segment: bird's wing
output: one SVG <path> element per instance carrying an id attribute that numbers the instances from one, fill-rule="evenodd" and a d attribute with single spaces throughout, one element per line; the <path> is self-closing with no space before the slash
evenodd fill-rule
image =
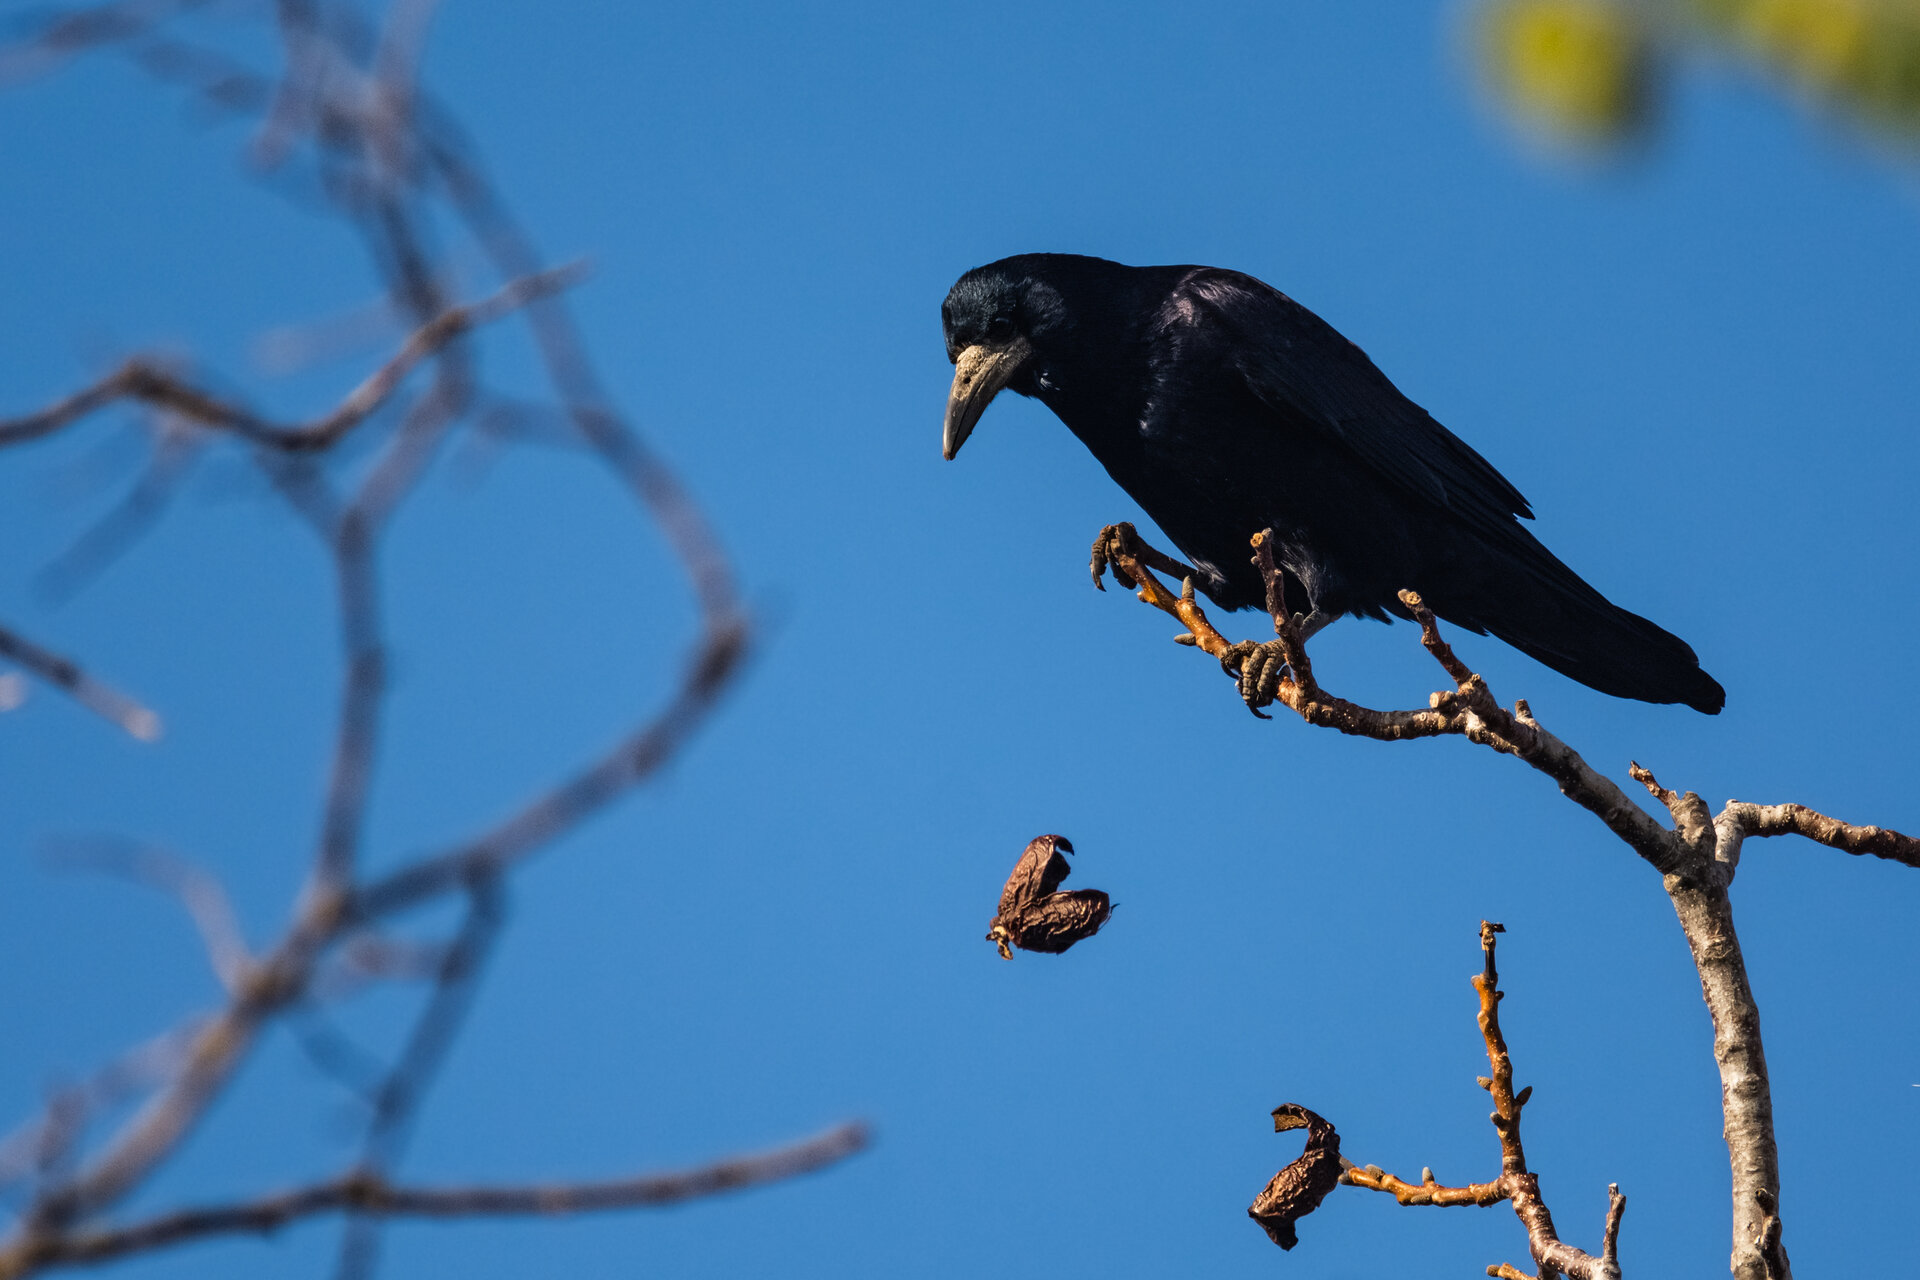
<path id="1" fill-rule="evenodd" d="M 1513 530 L 1513 516 L 1532 517 L 1525 497 L 1481 456 L 1401 393 L 1359 348 L 1308 309 L 1255 278 L 1227 270 L 1202 267 L 1180 279 L 1161 314 L 1166 328 L 1211 327 L 1221 342 L 1194 344 L 1232 362 L 1256 397 L 1275 412 L 1337 440 L 1374 471 L 1411 495 L 1485 528 Z"/>

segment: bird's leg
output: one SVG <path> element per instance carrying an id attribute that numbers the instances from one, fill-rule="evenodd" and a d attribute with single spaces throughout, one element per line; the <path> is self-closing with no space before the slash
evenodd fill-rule
<path id="1" fill-rule="evenodd" d="M 1302 644 L 1335 620 L 1335 616 L 1315 609 L 1304 615 L 1296 613 L 1292 616 L 1291 621 Z"/>
<path id="2" fill-rule="evenodd" d="M 1259 709 L 1275 701 L 1284 682 L 1291 681 L 1305 691 L 1315 688 L 1304 642 L 1330 623 L 1334 616 L 1312 608 L 1307 614 L 1293 613 L 1288 607 L 1283 569 L 1275 561 L 1273 531 L 1269 528 L 1251 539 L 1255 554 L 1252 560 L 1263 576 L 1266 592 L 1266 603 L 1277 638 L 1264 644 L 1247 641 L 1232 645 L 1219 655 L 1223 669 L 1235 678 L 1240 693 L 1252 714 L 1267 719 Z"/>
<path id="3" fill-rule="evenodd" d="M 1144 543 L 1131 523 L 1123 522 L 1104 527 L 1096 537 L 1092 547 L 1090 569 L 1095 587 L 1104 591 L 1103 572 L 1111 567 L 1117 582 L 1130 587 L 1141 585 L 1127 569 L 1128 562 L 1134 562 L 1184 581 L 1198 576 L 1196 570 Z"/>

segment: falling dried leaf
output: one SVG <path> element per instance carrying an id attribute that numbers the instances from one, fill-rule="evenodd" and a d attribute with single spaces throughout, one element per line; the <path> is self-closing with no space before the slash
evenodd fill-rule
<path id="1" fill-rule="evenodd" d="M 1003 958 L 1011 959 L 1011 946 L 1035 952 L 1059 953 L 1098 931 L 1111 915 L 1111 905 L 1107 893 L 1097 890 L 1058 891 L 1058 886 L 1072 873 L 1064 854 L 1073 852 L 1071 842 L 1059 835 L 1044 835 L 1029 842 L 1006 884 L 986 939 L 996 943 Z"/>

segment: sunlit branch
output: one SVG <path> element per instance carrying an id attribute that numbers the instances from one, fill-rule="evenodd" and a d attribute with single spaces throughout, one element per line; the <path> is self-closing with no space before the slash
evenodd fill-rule
<path id="1" fill-rule="evenodd" d="M 1442 638 L 1437 620 L 1416 592 L 1401 591 L 1400 601 L 1419 625 L 1423 645 L 1447 674 L 1451 687 L 1431 694 L 1426 709 L 1376 711 L 1321 690 L 1296 638 L 1286 639 L 1291 623 L 1271 555 L 1258 555 L 1254 559 L 1267 577 L 1275 632 L 1299 649 L 1269 695 L 1313 725 L 1383 741 L 1455 735 L 1515 758 L 1550 778 L 1567 797 L 1599 818 L 1611 831 L 1660 874 L 1692 954 L 1713 1027 L 1715 1057 L 1722 1081 L 1724 1128 L 1732 1177 L 1733 1271 L 1738 1280 L 1789 1280 L 1791 1272 L 1780 1238 L 1778 1154 L 1758 1009 L 1744 963 L 1728 893 L 1744 838 L 1797 833 L 1838 849 L 1920 866 L 1920 850 L 1912 838 L 1883 828 L 1854 826 L 1798 806 L 1760 806 L 1734 802 L 1716 817 L 1696 793 L 1668 791 L 1637 763 L 1628 770 L 1667 808 L 1674 826 L 1663 825 L 1540 724 L 1523 699 L 1507 710 L 1495 701 L 1484 680 L 1461 663 Z M 1228 642 L 1209 622 L 1190 588 L 1176 596 L 1157 581 L 1139 549 L 1119 544 L 1111 559 L 1138 589 L 1139 599 L 1181 620 L 1188 630 L 1179 640 L 1232 665 L 1261 647 Z M 1381 1173 L 1375 1180 L 1397 1194 L 1411 1186 Z M 1249 689 L 1244 669 L 1236 677 L 1244 694 Z"/>
<path id="2" fill-rule="evenodd" d="M 1564 1275 L 1577 1280 L 1620 1280 L 1616 1241 L 1625 1202 L 1616 1185 L 1611 1187 L 1601 1255 L 1591 1255 L 1561 1240 L 1539 1189 L 1537 1175 L 1530 1171 L 1521 1135 L 1522 1112 L 1532 1096 L 1531 1087 L 1514 1091 L 1512 1058 L 1499 1023 L 1499 1006 L 1505 995 L 1497 986 L 1496 936 L 1504 926 L 1483 921 L 1480 928 L 1485 967 L 1472 980 L 1479 1002 L 1478 1021 L 1491 1071 L 1476 1082 L 1491 1095 L 1494 1106 L 1490 1119 L 1498 1137 L 1501 1154 L 1501 1173 L 1494 1181 L 1462 1187 L 1440 1186 L 1429 1169 L 1423 1170 L 1421 1184 L 1410 1184 L 1372 1165 L 1351 1167 L 1341 1173 L 1342 1183 L 1392 1194 L 1400 1205 L 1487 1206 L 1508 1200 L 1527 1232 L 1530 1252 L 1541 1276 Z M 1526 1275 L 1504 1263 L 1486 1269 L 1489 1276 Z"/>

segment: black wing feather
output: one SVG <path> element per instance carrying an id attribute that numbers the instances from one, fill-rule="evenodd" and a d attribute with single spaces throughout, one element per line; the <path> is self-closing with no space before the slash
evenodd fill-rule
<path id="1" fill-rule="evenodd" d="M 1237 368 L 1257 398 L 1287 419 L 1307 424 L 1344 446 L 1362 463 L 1410 495 L 1490 532 L 1514 530 L 1514 517 L 1532 518 L 1531 508 L 1522 494 L 1479 454 L 1405 396 L 1358 347 L 1309 310 L 1252 276 L 1216 268 L 1201 268 L 1185 276 L 1168 302 L 1171 309 L 1195 322 L 1220 324 L 1229 332 Z"/>

